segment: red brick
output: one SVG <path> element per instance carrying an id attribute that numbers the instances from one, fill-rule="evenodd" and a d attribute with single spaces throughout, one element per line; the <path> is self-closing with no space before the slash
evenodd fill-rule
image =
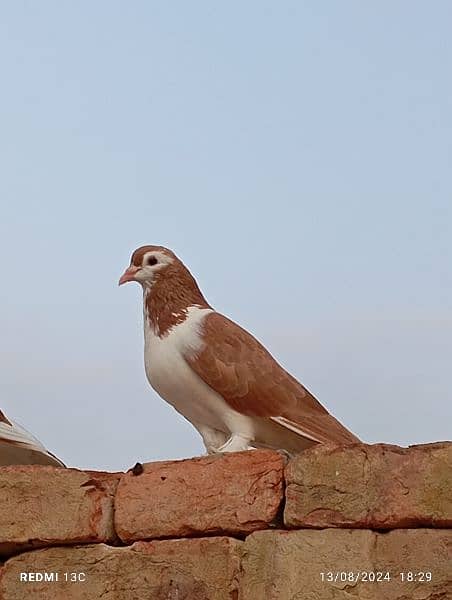
<path id="1" fill-rule="evenodd" d="M 286 469 L 286 500 L 284 520 L 287 527 L 352 527 L 382 529 L 389 529 L 405 527 L 452 527 L 452 442 L 442 442 L 405 448 L 383 444 L 370 445 L 358 444 L 345 447 L 334 447 L 320 446 L 306 450 L 289 462 Z"/>
<path id="2" fill-rule="evenodd" d="M 284 459 L 278 452 L 264 450 L 204 457 L 180 461 L 159 462 L 146 464 L 142 474 L 135 476 L 131 473 L 124 474 L 120 480 L 115 502 L 115 524 L 118 535 L 124 541 L 129 542 L 142 539 L 189 536 L 195 534 L 211 534 L 215 533 L 242 534 L 267 527 L 276 517 L 282 500 Z"/>
<path id="3" fill-rule="evenodd" d="M 139 542 L 125 548 L 115 548 L 101 544 L 72 547 L 48 548 L 25 553 L 8 560 L 0 576 L 0 599 L 5 600 L 93 600 L 100 598 L 119 600 L 238 600 L 241 542 L 227 537 L 192 539 Z M 20 582 L 20 573 L 59 573 L 58 582 Z M 73 583 L 65 581 L 65 573 L 83 574 L 83 581 Z"/>
<path id="4" fill-rule="evenodd" d="M 366 530 L 339 529 L 284 531 L 259 531 L 248 536 L 243 546 L 241 600 L 399 600 L 450 600 L 452 596 L 452 574 L 451 567 L 452 545 L 452 530 L 403 529 L 382 533 Z M 428 578 L 426 572 L 431 574 L 431 582 Z M 385 577 L 389 572 L 389 582 Z M 415 573 L 419 581 L 414 580 Z"/>
<path id="5" fill-rule="evenodd" d="M 32 466 L 13 466 L 0 468 L 0 554 L 6 555 L 34 547 L 58 544 L 71 544 L 79 542 L 94 542 L 111 541 L 115 539 L 113 523 L 113 499 L 120 475 L 97 472 L 85 472 L 77 470 L 34 465 Z"/>

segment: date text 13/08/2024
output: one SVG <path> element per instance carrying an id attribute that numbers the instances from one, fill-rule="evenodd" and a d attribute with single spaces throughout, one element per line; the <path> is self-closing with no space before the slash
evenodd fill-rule
<path id="1" fill-rule="evenodd" d="M 320 577 L 322 582 L 330 583 L 339 582 L 347 582 L 356 583 L 361 582 L 380 583 L 388 582 L 397 579 L 404 583 L 416 582 L 423 583 L 428 583 L 432 581 L 432 571 L 412 571 L 393 573 L 386 571 L 339 571 L 331 572 L 321 572 Z"/>

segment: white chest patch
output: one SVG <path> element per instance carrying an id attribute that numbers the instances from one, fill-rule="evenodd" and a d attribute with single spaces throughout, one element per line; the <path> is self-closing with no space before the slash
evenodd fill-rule
<path id="1" fill-rule="evenodd" d="M 183 322 L 176 325 L 162 339 L 156 334 L 145 317 L 144 326 L 145 350 L 144 354 L 146 375 L 150 384 L 157 393 L 196 426 L 205 426 L 229 433 L 239 433 L 251 439 L 255 438 L 252 419 L 230 408 L 221 396 L 206 384 L 191 368 L 184 357 L 192 357 L 202 350 L 204 343 L 202 336 L 202 325 L 205 318 L 214 310 L 192 306 L 187 309 L 187 317 Z"/>

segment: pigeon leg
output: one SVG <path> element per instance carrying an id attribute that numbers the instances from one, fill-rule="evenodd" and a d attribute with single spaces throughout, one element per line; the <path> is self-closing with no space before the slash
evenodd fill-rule
<path id="1" fill-rule="evenodd" d="M 250 449 L 250 442 L 251 440 L 239 434 L 232 434 L 230 438 L 223 445 L 219 447 L 216 451 L 220 453 L 225 452 L 235 452 L 244 451 Z"/>
<path id="2" fill-rule="evenodd" d="M 208 454 L 212 454 L 217 452 L 218 447 L 224 445 L 228 439 L 227 434 L 222 431 L 197 423 L 193 423 L 196 428 L 200 434 L 202 438 Z"/>

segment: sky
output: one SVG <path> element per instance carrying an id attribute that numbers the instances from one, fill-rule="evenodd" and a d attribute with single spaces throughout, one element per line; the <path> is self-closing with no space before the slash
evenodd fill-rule
<path id="1" fill-rule="evenodd" d="M 445 1 L 315 2 L 232 1 L 228 2 L 78 1 L 6 2 L 0 6 L 0 254 L 0 408 L 30 430 L 71 467 L 124 471 L 136 462 L 195 456 L 205 452 L 197 432 L 149 387 L 144 374 L 141 292 L 138 285 L 116 286 L 133 250 L 143 244 L 162 244 L 174 250 L 192 271 L 211 305 L 252 332 L 288 370 L 307 386 L 331 412 L 365 441 L 408 445 L 452 438 L 452 396 L 450 373 L 452 350 L 452 43 L 451 39 L 452 5 Z"/>

